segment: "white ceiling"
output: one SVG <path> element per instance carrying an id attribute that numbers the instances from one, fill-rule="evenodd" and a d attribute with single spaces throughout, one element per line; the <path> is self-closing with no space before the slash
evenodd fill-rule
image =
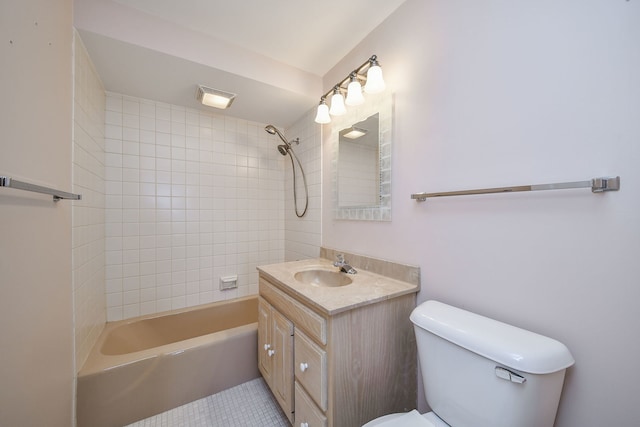
<path id="1" fill-rule="evenodd" d="M 224 113 L 237 117 L 286 127 L 315 105 L 322 94 L 322 76 L 335 65 L 370 32 L 406 0 L 179 0 L 74 0 L 74 22 L 107 90 L 124 94 L 203 109 L 195 99 L 195 86 L 201 84 L 239 94 L 231 108 Z M 353 63 L 354 68 L 367 58 L 363 58 Z"/>

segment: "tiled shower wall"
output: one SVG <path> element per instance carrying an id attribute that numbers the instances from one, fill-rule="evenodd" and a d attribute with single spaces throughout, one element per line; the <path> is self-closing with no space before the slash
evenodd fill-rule
<path id="1" fill-rule="evenodd" d="M 297 217 L 294 208 L 293 178 L 291 162 L 287 156 L 285 160 L 285 175 L 284 186 L 285 198 L 284 205 L 285 227 L 285 261 L 304 259 L 319 256 L 321 241 L 321 185 L 322 181 L 321 160 L 321 126 L 314 122 L 316 110 L 314 107 L 285 132 L 285 136 L 290 140 L 299 138 L 300 144 L 292 143 L 293 150 L 302 164 L 308 186 L 309 198 L 308 210 L 302 218 Z M 299 166 L 295 162 L 296 172 L 296 185 L 298 214 L 303 212 L 305 195 L 304 185 Z M 273 150 L 277 152 L 275 142 Z"/>
<path id="2" fill-rule="evenodd" d="M 73 192 L 82 194 L 82 200 L 72 202 L 72 245 L 75 339 L 76 369 L 80 369 L 90 350 L 101 331 L 106 319 L 105 284 L 105 168 L 104 138 L 105 91 L 80 38 L 76 33 L 74 39 L 74 98 L 73 159 Z"/>
<path id="3" fill-rule="evenodd" d="M 263 130 L 265 124 L 236 119 L 198 110 L 107 92 L 105 135 L 106 195 L 106 273 L 107 319 L 114 320 L 257 293 L 257 265 L 283 261 L 284 257 L 284 159 L 278 152 L 273 137 Z M 238 289 L 219 291 L 220 276 L 238 275 Z"/>

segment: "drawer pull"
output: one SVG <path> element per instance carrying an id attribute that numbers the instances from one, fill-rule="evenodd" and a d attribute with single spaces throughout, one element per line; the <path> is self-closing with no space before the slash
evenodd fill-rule
<path id="1" fill-rule="evenodd" d="M 268 350 L 268 356 L 271 357 L 275 354 L 275 350 Z"/>
<path id="2" fill-rule="evenodd" d="M 270 344 L 264 344 L 264 350 L 267 351 L 271 346 Z"/>
<path id="3" fill-rule="evenodd" d="M 301 363 L 300 363 L 299 367 L 301 372 L 304 372 L 309 368 L 308 363 L 303 363 L 305 362 Z"/>

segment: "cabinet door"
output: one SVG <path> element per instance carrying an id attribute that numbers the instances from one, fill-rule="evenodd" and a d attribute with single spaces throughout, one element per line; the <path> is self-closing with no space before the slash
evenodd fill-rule
<path id="1" fill-rule="evenodd" d="M 272 317 L 272 339 L 275 353 L 273 353 L 272 388 L 273 393 L 291 422 L 293 422 L 293 400 L 294 396 L 293 379 L 293 323 L 286 318 L 276 310 L 272 309 L 271 313 Z"/>
<path id="2" fill-rule="evenodd" d="M 272 323 L 271 316 L 271 306 L 266 301 L 259 297 L 258 314 L 258 357 L 259 369 L 266 382 L 271 386 L 271 382 L 272 362 L 273 358 L 269 356 L 269 351 L 274 351 L 271 336 Z"/>

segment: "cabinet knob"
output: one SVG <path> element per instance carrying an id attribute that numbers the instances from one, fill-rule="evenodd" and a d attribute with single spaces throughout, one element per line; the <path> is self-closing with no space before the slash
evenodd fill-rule
<path id="1" fill-rule="evenodd" d="M 268 356 L 270 357 L 274 355 L 275 354 L 275 350 L 268 350 Z"/>
<path id="2" fill-rule="evenodd" d="M 271 345 L 269 344 L 264 344 L 264 350 L 267 351 L 270 347 L 271 349 Z"/>
<path id="3" fill-rule="evenodd" d="M 300 425 L 300 427 L 309 427 L 309 424 L 306 422 L 302 422 Z"/>
<path id="4" fill-rule="evenodd" d="M 308 363 L 303 363 L 305 362 L 301 363 L 300 363 L 299 367 L 301 372 L 305 372 L 309 367 Z"/>

